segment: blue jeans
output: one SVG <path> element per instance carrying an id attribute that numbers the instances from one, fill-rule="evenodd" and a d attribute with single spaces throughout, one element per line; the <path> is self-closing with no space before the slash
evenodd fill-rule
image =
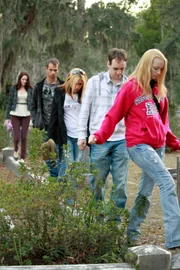
<path id="1" fill-rule="evenodd" d="M 175 190 L 175 186 L 174 181 L 172 177 L 166 168 L 162 161 L 165 151 L 164 147 L 158 149 L 154 149 L 150 146 L 145 144 L 140 144 L 135 146 L 127 149 L 132 159 L 142 170 L 142 174 L 139 187 L 138 193 L 133 207 L 130 214 L 130 221 L 127 230 L 127 234 L 131 240 L 137 240 L 140 235 L 140 224 L 145 220 L 148 210 L 150 206 L 150 201 L 153 189 L 156 183 L 160 190 L 160 197 L 162 208 L 163 215 L 164 219 L 165 235 L 165 242 L 166 248 L 170 248 L 180 246 L 180 210 L 177 196 Z"/>
<path id="2" fill-rule="evenodd" d="M 84 151 L 79 149 L 78 145 L 77 144 L 78 139 L 77 138 L 73 138 L 68 136 L 67 138 L 67 142 L 68 150 L 63 149 L 63 152 L 61 160 L 59 167 L 58 177 L 58 181 L 59 181 L 61 177 L 65 175 L 66 169 L 68 167 L 68 163 L 71 162 L 77 162 L 81 161 L 82 157 L 83 157 Z"/>
<path id="3" fill-rule="evenodd" d="M 51 177 L 55 177 L 55 179 L 58 175 L 60 164 L 61 164 L 59 158 L 56 160 L 52 159 L 48 160 L 46 160 L 46 165 L 48 166 L 49 172 Z M 56 145 L 57 156 L 59 156 L 58 153 L 59 152 L 59 148 L 57 144 Z"/>
<path id="4" fill-rule="evenodd" d="M 115 201 L 116 206 L 120 208 L 125 208 L 127 199 L 126 189 L 127 187 L 127 177 L 128 171 L 129 155 L 127 151 L 126 144 L 125 140 L 120 140 L 118 141 L 108 141 L 101 145 L 95 144 L 91 145 L 91 149 L 90 160 L 93 164 L 95 169 L 97 169 L 97 176 L 92 178 L 91 185 L 93 192 L 96 201 L 101 200 L 105 200 L 104 196 L 106 195 L 102 193 L 102 184 L 104 185 L 107 177 L 110 171 L 112 175 L 113 185 L 111 193 L 111 199 Z"/>

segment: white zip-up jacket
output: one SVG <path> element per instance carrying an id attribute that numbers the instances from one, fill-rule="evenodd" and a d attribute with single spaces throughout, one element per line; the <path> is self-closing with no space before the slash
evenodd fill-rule
<path id="1" fill-rule="evenodd" d="M 109 109 L 111 108 L 118 93 L 123 83 L 126 81 L 127 77 L 123 74 L 121 81 L 115 86 L 111 81 L 109 75 L 109 71 L 107 72 L 100 73 L 92 77 L 88 80 L 85 92 L 82 101 L 81 109 L 80 111 L 78 125 L 78 139 L 86 139 L 87 135 L 88 125 L 89 125 L 89 133 L 92 134 L 99 129 L 104 118 Z M 107 141 L 115 141 L 125 139 L 125 130 L 124 119 L 117 124 L 113 134 Z M 89 123 L 88 122 L 89 119 Z"/>

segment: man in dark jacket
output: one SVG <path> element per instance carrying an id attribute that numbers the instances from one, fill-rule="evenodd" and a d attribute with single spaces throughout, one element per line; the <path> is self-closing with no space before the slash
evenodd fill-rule
<path id="1" fill-rule="evenodd" d="M 52 58 L 47 61 L 46 72 L 46 78 L 36 84 L 33 90 L 33 93 L 31 107 L 31 114 L 33 127 L 39 128 L 41 129 L 45 129 L 46 132 L 48 132 L 49 123 L 50 119 L 52 103 L 55 88 L 64 82 L 57 77 L 59 69 L 59 62 L 56 58 Z"/>
<path id="2" fill-rule="evenodd" d="M 54 58 L 52 58 L 47 61 L 46 70 L 46 78 L 39 82 L 34 86 L 32 98 L 31 109 L 31 113 L 32 123 L 34 128 L 45 129 L 46 133 L 48 133 L 48 130 L 50 122 L 50 118 L 52 106 L 52 102 L 54 94 L 54 91 L 56 87 L 64 83 L 64 81 L 60 80 L 58 77 L 59 67 L 59 63 L 58 59 Z M 53 161 L 49 160 L 45 161 L 49 167 L 50 175 L 56 177 L 58 172 L 58 170 L 57 166 L 55 166 Z M 45 139 L 48 139 L 48 135 L 47 138 Z"/>

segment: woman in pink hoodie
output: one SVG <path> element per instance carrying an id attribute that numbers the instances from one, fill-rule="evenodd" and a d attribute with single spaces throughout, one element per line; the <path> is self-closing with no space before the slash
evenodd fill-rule
<path id="1" fill-rule="evenodd" d="M 173 179 L 162 161 L 165 151 L 165 145 L 175 150 L 180 150 L 180 142 L 170 129 L 168 117 L 168 107 L 167 90 L 164 84 L 167 67 L 167 60 L 163 54 L 157 49 L 150 49 L 144 53 L 135 69 L 121 89 L 113 105 L 106 115 L 100 129 L 89 137 L 89 144 L 93 143 L 102 144 L 110 137 L 114 130 L 117 123 L 124 117 L 126 128 L 126 134 L 127 148 L 132 160 L 142 169 L 142 175 L 140 181 L 139 190 L 133 207 L 130 214 L 130 220 L 127 231 L 128 236 L 131 241 L 136 241 L 140 235 L 140 225 L 145 220 L 150 204 L 151 194 L 156 183 L 160 190 L 160 196 L 164 220 L 165 234 L 165 242 L 166 248 L 170 249 L 180 247 L 180 209 L 177 196 L 175 192 L 175 185 Z"/>

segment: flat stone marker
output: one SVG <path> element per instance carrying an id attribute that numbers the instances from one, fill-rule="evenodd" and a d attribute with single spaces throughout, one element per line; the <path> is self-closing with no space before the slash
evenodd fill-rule
<path id="1" fill-rule="evenodd" d="M 13 157 L 11 156 L 9 156 L 6 160 L 6 164 L 7 168 L 13 172 L 16 176 L 20 177 L 20 173 L 19 169 L 20 165 L 18 161 L 15 161 Z"/>
<path id="2" fill-rule="evenodd" d="M 171 269 L 174 270 L 180 270 L 180 253 L 172 256 L 172 260 Z"/>
<path id="3" fill-rule="evenodd" d="M 13 148 L 9 147 L 5 147 L 7 148 L 3 148 L 2 151 L 3 157 L 3 161 L 6 161 L 8 157 L 13 156 L 14 151 Z"/>
<path id="4" fill-rule="evenodd" d="M 136 264 L 137 265 L 140 267 L 137 269 L 142 270 L 170 270 L 171 264 L 171 253 L 168 251 L 157 246 L 153 245 L 142 245 L 144 246 L 140 246 L 132 247 L 128 249 L 131 254 L 131 252 L 135 254 L 138 256 Z"/>
<path id="5" fill-rule="evenodd" d="M 135 268 L 129 264 L 124 263 L 120 263 L 118 264 L 90 264 L 84 265 L 86 264 L 72 265 L 37 265 L 31 266 L 0 266 L 0 270 L 133 270 L 131 269 L 135 270 Z"/>

